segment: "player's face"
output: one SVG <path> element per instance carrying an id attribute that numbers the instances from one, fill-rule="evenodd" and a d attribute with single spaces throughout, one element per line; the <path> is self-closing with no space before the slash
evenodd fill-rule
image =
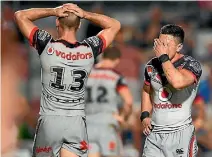
<path id="1" fill-rule="evenodd" d="M 171 35 L 160 34 L 159 39 L 162 43 L 167 44 L 168 44 L 169 50 L 168 54 L 170 59 L 172 59 L 179 50 L 179 46 L 180 46 L 179 42 L 176 38 Z"/>

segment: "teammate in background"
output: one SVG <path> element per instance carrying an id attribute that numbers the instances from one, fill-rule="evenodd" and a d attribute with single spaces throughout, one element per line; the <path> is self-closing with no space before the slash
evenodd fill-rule
<path id="1" fill-rule="evenodd" d="M 122 76 L 113 70 L 117 65 L 119 61 L 121 55 L 120 50 L 114 47 L 109 47 L 103 54 L 103 59 L 96 66 L 91 72 L 88 81 L 86 88 L 87 89 L 86 96 L 86 108 L 85 108 L 87 120 L 88 128 L 88 138 L 90 143 L 89 146 L 89 157 L 98 157 L 102 156 L 107 157 L 116 157 L 120 156 L 120 146 L 121 148 L 120 138 L 118 134 L 119 126 L 120 122 L 122 125 L 125 119 L 124 117 L 128 117 L 130 115 L 132 108 L 132 97 L 125 80 Z M 119 114 L 118 97 L 120 96 L 123 100 L 122 112 L 123 116 Z"/>
<path id="2" fill-rule="evenodd" d="M 31 45 L 37 49 L 41 62 L 41 77 L 42 89 L 41 96 L 40 117 L 38 121 L 33 150 L 33 156 L 38 157 L 56 156 L 67 157 L 79 157 L 87 156 L 87 138 L 85 116 L 84 108 L 85 104 L 84 94 L 88 76 L 95 60 L 98 55 L 102 53 L 104 49 L 110 45 L 120 28 L 120 23 L 114 19 L 106 16 L 85 11 L 73 4 L 66 4 L 56 8 L 36 8 L 19 11 L 15 13 L 15 19 L 23 35 L 28 38 Z M 86 39 L 81 42 L 76 41 L 76 33 L 80 25 L 80 18 L 83 18 L 95 23 L 104 29 L 97 35 Z M 38 19 L 47 17 L 50 16 L 56 16 L 56 26 L 58 34 L 58 39 L 56 40 L 47 32 L 38 28 L 33 22 Z"/>
<path id="3" fill-rule="evenodd" d="M 192 125 L 191 108 L 196 95 L 200 77 L 202 72 L 200 63 L 192 57 L 181 54 L 180 51 L 183 47 L 184 35 L 184 30 L 179 26 L 171 24 L 170 25 L 166 25 L 161 28 L 159 38 L 154 40 L 154 49 L 156 56 L 147 63 L 145 69 L 145 81 L 142 93 L 141 120 L 145 128 L 143 133 L 147 136 L 143 152 L 143 157 L 154 157 L 158 156 L 163 157 L 195 157 L 197 154 L 198 148 L 196 143 L 195 130 L 194 126 Z"/>

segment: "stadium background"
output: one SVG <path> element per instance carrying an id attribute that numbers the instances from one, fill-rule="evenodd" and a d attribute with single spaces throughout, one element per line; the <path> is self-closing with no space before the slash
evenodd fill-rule
<path id="1" fill-rule="evenodd" d="M 153 40 L 157 36 L 161 26 L 168 23 L 175 23 L 181 25 L 184 29 L 186 34 L 183 52 L 196 58 L 201 61 L 203 68 L 203 74 L 201 80 L 198 96 L 195 103 L 199 103 L 204 106 L 206 118 L 203 125 L 197 131 L 197 138 L 199 142 L 200 150 L 199 157 L 212 156 L 212 122 L 210 119 L 212 116 L 212 39 L 212 2 L 197 1 L 189 2 L 148 2 L 150 1 L 142 2 L 94 2 L 85 1 L 81 2 L 74 2 L 85 10 L 103 13 L 110 16 L 118 19 L 122 24 L 122 28 L 115 41 L 123 55 L 121 63 L 117 68 L 127 79 L 134 97 L 134 109 L 138 111 L 140 103 L 140 88 L 143 81 L 143 69 L 145 64 L 154 54 L 152 50 Z M 38 7 L 56 7 L 69 1 L 62 1 L 49 2 L 40 1 L 10 1 L 1 3 L 1 45 L 2 67 L 1 73 L 2 77 L 2 120 L 1 128 L 2 134 L 1 143 L 2 153 L 13 156 L 9 153 L 15 152 L 15 157 L 30 157 L 31 149 L 39 110 L 40 88 L 41 90 L 40 77 L 40 64 L 37 53 L 30 47 L 28 43 L 19 32 L 15 24 L 13 15 L 16 10 Z M 138 130 L 125 130 L 123 134 L 125 157 L 136 157 L 138 153 L 135 148 L 139 150 L 140 144 L 143 139 L 133 138 L 132 131 L 142 132 L 139 128 Z M 81 28 L 78 32 L 78 41 L 88 36 L 94 35 L 101 29 L 90 24 L 83 19 Z M 56 38 L 55 17 L 51 17 L 36 21 L 36 23 L 39 27 L 48 31 Z M 198 111 L 194 106 L 194 118 Z"/>

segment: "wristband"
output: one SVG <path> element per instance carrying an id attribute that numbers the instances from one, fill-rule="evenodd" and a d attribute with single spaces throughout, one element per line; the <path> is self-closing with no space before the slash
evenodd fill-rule
<path id="1" fill-rule="evenodd" d="M 162 54 L 162 55 L 158 57 L 159 61 L 162 63 L 163 63 L 169 60 L 169 56 L 166 54 Z"/>
<path id="2" fill-rule="evenodd" d="M 148 111 L 143 111 L 145 112 L 142 112 L 140 117 L 141 123 L 145 118 L 149 117 L 150 113 Z"/>

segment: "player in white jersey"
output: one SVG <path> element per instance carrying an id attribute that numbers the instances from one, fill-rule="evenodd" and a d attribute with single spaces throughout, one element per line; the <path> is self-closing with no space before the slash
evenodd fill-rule
<path id="1" fill-rule="evenodd" d="M 123 124 L 124 120 L 130 115 L 132 108 L 132 97 L 126 82 L 123 76 L 113 70 L 119 62 L 121 54 L 118 48 L 114 47 L 110 47 L 105 50 L 102 59 L 92 71 L 91 71 L 86 88 L 87 89 L 86 96 L 86 109 L 85 107 L 86 114 L 88 131 L 89 147 L 89 157 L 98 157 L 102 156 L 107 157 L 116 157 L 120 156 L 121 142 L 120 135 L 119 137 L 118 133 L 120 129 L 119 123 Z M 120 107 L 123 112 L 119 113 L 119 97 L 121 97 L 123 101 L 123 105 Z"/>
<path id="2" fill-rule="evenodd" d="M 120 23 L 115 19 L 99 14 L 84 11 L 76 5 L 72 4 L 66 4 L 56 8 L 37 8 L 24 10 L 16 12 L 15 15 L 16 21 L 23 35 L 29 39 L 30 43 L 38 52 L 41 63 L 41 79 L 42 87 L 41 98 L 40 115 L 36 131 L 33 152 L 33 156 L 38 157 L 55 157 L 59 156 L 64 157 L 78 157 L 87 156 L 87 139 L 85 115 L 84 109 L 85 103 L 84 94 L 88 76 L 96 58 L 113 40 L 120 28 Z M 76 33 L 80 25 L 80 18 L 83 18 L 95 23 L 104 29 L 96 36 L 91 37 L 79 42 L 76 39 Z M 50 16 L 56 16 L 56 26 L 58 34 L 58 40 L 53 39 L 49 33 L 44 30 L 38 29 L 33 22 L 38 19 Z"/>
<path id="3" fill-rule="evenodd" d="M 202 72 L 200 63 L 192 57 L 181 54 L 180 52 L 183 46 L 184 34 L 184 30 L 179 26 L 173 24 L 169 24 L 161 28 L 159 38 L 154 40 L 154 49 L 156 56 L 147 63 L 145 69 L 145 81 L 142 93 L 141 116 L 141 120 L 145 128 L 143 133 L 147 136 L 143 151 L 143 157 L 196 157 L 198 148 L 196 142 L 194 125 L 192 125 L 191 110 L 192 104 L 196 96 L 199 80 Z"/>

